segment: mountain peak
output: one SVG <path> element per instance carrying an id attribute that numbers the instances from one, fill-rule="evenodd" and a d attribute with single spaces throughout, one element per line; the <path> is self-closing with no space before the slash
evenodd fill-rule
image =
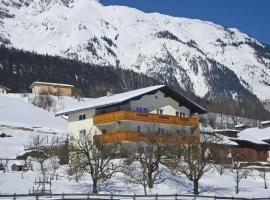
<path id="1" fill-rule="evenodd" d="M 201 97 L 211 97 L 212 95 L 225 94 L 235 97 L 245 94 L 254 94 L 262 100 L 270 99 L 270 47 L 259 42 L 236 29 L 226 28 L 216 24 L 199 20 L 173 17 L 156 13 L 144 13 L 135 9 L 121 6 L 103 6 L 96 0 L 2 0 L 0 5 L 17 9 L 6 9 L 0 10 L 0 20 L 2 28 L 0 32 L 0 43 L 8 44 L 13 47 L 45 54 L 57 55 L 69 58 L 100 65 L 107 65 L 135 70 L 161 79 L 167 83 L 180 85 L 187 90 L 191 90 Z"/>

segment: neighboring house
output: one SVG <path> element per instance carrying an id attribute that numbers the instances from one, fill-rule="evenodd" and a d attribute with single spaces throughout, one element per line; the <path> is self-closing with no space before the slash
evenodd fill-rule
<path id="1" fill-rule="evenodd" d="M 212 131 L 214 132 L 214 133 L 226 136 L 234 138 L 237 138 L 237 133 L 238 135 L 239 131 L 234 129 L 219 129 L 217 130 Z"/>
<path id="2" fill-rule="evenodd" d="M 39 82 L 36 81 L 31 84 L 30 89 L 32 89 L 32 93 L 35 94 L 47 93 L 55 95 L 63 95 L 72 96 L 74 88 L 74 86 L 73 85 L 58 83 L 40 82 Z"/>
<path id="3" fill-rule="evenodd" d="M 25 165 L 24 161 L 19 162 L 21 161 L 18 161 L 14 162 L 11 166 L 11 170 L 14 171 L 25 171 Z"/>
<path id="4" fill-rule="evenodd" d="M 158 141 L 162 142 L 166 142 L 177 138 L 182 144 L 193 143 L 199 144 L 200 140 L 198 128 L 198 121 L 197 114 L 206 113 L 205 109 L 193 102 L 187 98 L 164 85 L 158 85 L 127 92 L 101 97 L 90 101 L 88 106 L 79 107 L 74 109 L 70 109 L 58 112 L 56 115 L 68 115 L 68 129 L 71 137 L 84 139 L 89 133 L 92 141 L 97 140 L 106 143 L 137 142 L 148 142 L 153 134 L 158 135 Z"/>
<path id="5" fill-rule="evenodd" d="M 8 87 L 1 85 L 0 86 L 0 94 L 7 94 L 11 89 L 8 88 Z"/>
<path id="6" fill-rule="evenodd" d="M 238 133 L 234 130 L 214 130 L 215 135 L 221 135 L 227 139 L 236 143 L 238 145 L 228 145 L 225 141 L 223 145 L 223 149 L 230 149 L 231 155 L 231 161 L 252 162 L 268 161 L 268 157 L 269 157 L 268 151 L 270 150 L 268 141 L 270 141 L 270 127 L 267 131 L 267 129 L 260 129 L 256 127 L 257 128 L 252 128 L 246 129 Z"/>
<path id="7" fill-rule="evenodd" d="M 270 120 L 266 120 L 268 121 L 263 121 L 260 123 L 262 128 L 265 128 L 270 127 Z"/>
<path id="8" fill-rule="evenodd" d="M 244 124 L 238 124 L 233 127 L 240 132 L 241 131 L 247 129 L 245 128 L 250 128 Z"/>

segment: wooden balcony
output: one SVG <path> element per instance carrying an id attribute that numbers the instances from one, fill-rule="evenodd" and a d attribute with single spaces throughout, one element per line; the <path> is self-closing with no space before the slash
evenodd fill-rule
<path id="1" fill-rule="evenodd" d="M 94 116 L 93 121 L 94 125 L 103 124 L 107 123 L 121 120 L 125 120 L 140 121 L 145 122 L 162 123 L 167 124 L 182 125 L 186 126 L 197 127 L 198 125 L 198 119 L 194 117 L 188 118 L 166 115 L 162 115 L 150 113 L 145 113 L 122 110 L 124 111 L 120 111 L 103 114 L 98 115 Z"/>
<path id="2" fill-rule="evenodd" d="M 198 144 L 200 143 L 200 139 L 199 135 L 193 136 L 189 136 L 169 135 L 158 135 L 148 134 L 136 132 L 118 132 L 116 133 L 109 133 L 101 135 L 98 135 L 94 136 L 94 140 L 105 144 L 108 143 L 122 142 L 126 141 L 135 142 L 148 142 L 155 141 L 159 143 L 173 143 L 173 142 L 181 144 Z"/>

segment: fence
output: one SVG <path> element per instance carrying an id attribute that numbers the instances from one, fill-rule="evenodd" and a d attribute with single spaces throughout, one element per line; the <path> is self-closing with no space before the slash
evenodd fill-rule
<path id="1" fill-rule="evenodd" d="M 0 200 L 219 200 L 217 199 L 226 200 L 224 199 L 233 200 L 270 200 L 270 196 L 269 198 L 247 198 L 218 196 L 214 196 L 192 195 L 177 194 L 171 195 L 162 195 L 158 194 L 154 195 L 139 195 L 133 194 L 135 195 L 131 195 L 107 194 L 80 194 L 82 193 L 74 194 L 67 194 L 61 193 L 63 194 L 51 194 L 50 196 L 35 194 L 22 194 L 4 195 L 0 195 Z"/>

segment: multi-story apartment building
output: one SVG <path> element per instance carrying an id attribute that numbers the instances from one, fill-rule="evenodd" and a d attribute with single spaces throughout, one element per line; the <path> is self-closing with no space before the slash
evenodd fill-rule
<path id="1" fill-rule="evenodd" d="M 72 109 L 62 111 L 57 113 L 57 115 L 68 115 L 68 129 L 71 137 L 80 138 L 85 138 L 88 134 L 92 140 L 98 140 L 104 143 L 137 142 L 146 142 L 154 137 L 160 142 L 169 142 L 175 140 L 183 144 L 193 143 L 198 144 L 200 141 L 198 126 L 198 114 L 205 113 L 206 110 L 189 99 L 171 89 L 163 84 L 155 86 L 144 88 L 118 94 L 112 94 L 92 100 L 89 105 Z"/>

